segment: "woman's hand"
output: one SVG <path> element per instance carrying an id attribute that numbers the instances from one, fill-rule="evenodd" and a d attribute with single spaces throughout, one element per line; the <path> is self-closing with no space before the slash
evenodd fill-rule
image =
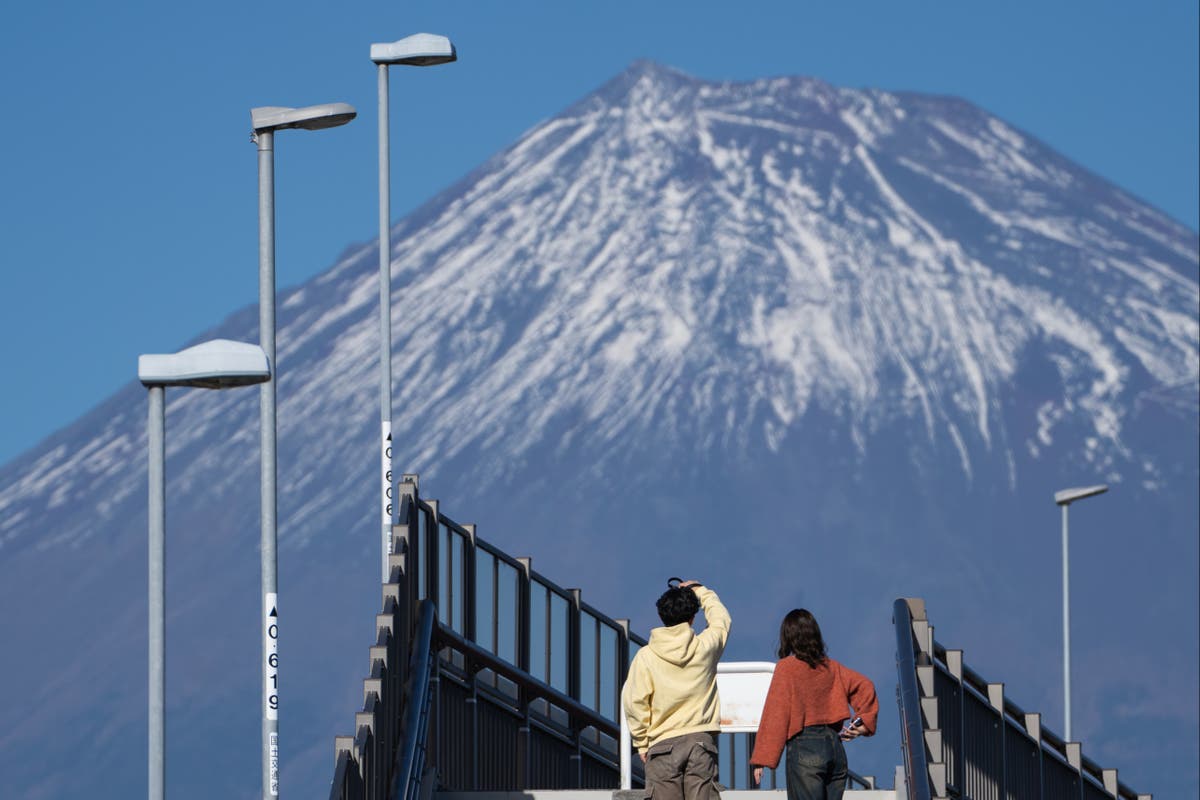
<path id="1" fill-rule="evenodd" d="M 763 767 L 759 766 L 753 766 L 753 781 L 754 785 L 758 786 L 761 782 L 762 775 L 763 771 Z"/>
<path id="2" fill-rule="evenodd" d="M 866 734 L 866 730 L 865 726 L 861 721 L 855 725 L 845 728 L 840 734 L 840 738 L 845 742 Z"/>

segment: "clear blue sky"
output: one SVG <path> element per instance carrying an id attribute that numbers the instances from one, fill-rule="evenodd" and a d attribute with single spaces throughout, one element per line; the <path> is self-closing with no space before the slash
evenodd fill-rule
<path id="1" fill-rule="evenodd" d="M 350 101 L 362 114 L 350 127 L 320 133 L 288 132 L 277 139 L 278 285 L 299 283 L 328 267 L 346 246 L 377 234 L 375 76 L 367 45 L 421 31 L 448 33 L 458 44 L 461 62 L 438 69 L 393 71 L 393 211 L 397 219 L 541 121 L 597 87 L 637 58 L 649 58 L 709 79 L 808 74 L 840 85 L 960 95 L 986 108 L 1197 230 L 1198 224 L 1198 4 L 1193 0 L 1085 0 L 1000 3 L 764 0 L 737 3 L 700 0 L 462 0 L 338 3 L 303 0 L 185 4 L 154 2 L 9 3 L 0 16 L 0 335 L 5 369 L 0 463 L 9 461 L 134 378 L 138 352 L 170 352 L 257 296 L 256 153 L 248 139 L 250 107 Z"/>

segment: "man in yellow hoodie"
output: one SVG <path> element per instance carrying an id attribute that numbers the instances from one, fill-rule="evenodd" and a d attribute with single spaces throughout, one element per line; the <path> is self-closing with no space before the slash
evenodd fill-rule
<path id="1" fill-rule="evenodd" d="M 719 730 L 720 712 L 716 681 L 717 666 L 727 641 L 732 619 L 715 592 L 696 581 L 685 581 L 663 593 L 656 606 L 664 626 L 652 629 L 648 644 L 635 655 L 622 691 L 622 701 L 634 744 L 645 764 L 646 787 L 653 800 L 719 800 L 716 734 Z M 697 636 L 691 627 L 697 611 L 703 610 L 708 627 Z"/>

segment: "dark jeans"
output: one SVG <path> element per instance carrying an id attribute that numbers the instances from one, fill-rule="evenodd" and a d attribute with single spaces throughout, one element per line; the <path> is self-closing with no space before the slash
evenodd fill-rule
<path id="1" fill-rule="evenodd" d="M 804 729 L 788 741 L 786 752 L 786 779 L 788 800 L 842 800 L 848 771 L 847 759 L 843 745 L 838 736 L 840 726 L 812 726 Z"/>
<path id="2" fill-rule="evenodd" d="M 645 765 L 645 785 L 652 800 L 721 800 L 717 786 L 718 772 L 716 736 L 712 733 L 693 733 L 665 740 L 648 749 Z"/>

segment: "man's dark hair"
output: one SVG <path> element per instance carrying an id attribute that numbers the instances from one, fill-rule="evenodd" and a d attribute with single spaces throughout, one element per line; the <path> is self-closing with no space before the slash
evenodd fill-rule
<path id="1" fill-rule="evenodd" d="M 794 656 L 815 669 L 827 660 L 826 647 L 818 624 L 811 612 L 805 609 L 794 609 L 786 615 L 781 624 L 778 657 L 782 659 L 790 655 Z"/>
<path id="2" fill-rule="evenodd" d="M 692 588 L 672 587 L 662 594 L 658 600 L 656 606 L 659 616 L 664 625 L 669 627 L 692 620 L 700 608 L 699 600 Z"/>

